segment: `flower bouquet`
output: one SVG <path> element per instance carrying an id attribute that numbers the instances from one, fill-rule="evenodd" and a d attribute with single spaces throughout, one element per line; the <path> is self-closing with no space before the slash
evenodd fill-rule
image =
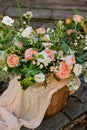
<path id="1" fill-rule="evenodd" d="M 35 30 L 29 25 L 26 24 L 26 21 L 23 22 L 24 25 L 22 29 L 15 28 L 15 24 L 13 19 L 12 19 L 8 16 L 3 17 L 3 18 L 0 25 L 0 55 L 0 72 L 4 71 L 8 74 L 15 76 L 15 75 L 19 75 L 20 77 L 20 82 L 23 89 L 28 89 L 26 88 L 30 86 L 36 82 L 40 83 L 40 82 L 44 84 L 45 88 L 47 86 L 48 78 L 50 75 L 55 77 L 58 80 L 67 79 L 65 78 L 70 78 L 69 88 L 70 90 L 75 89 L 77 91 L 78 87 L 75 83 L 75 77 L 81 75 L 79 74 L 84 74 L 85 82 L 87 79 L 87 71 L 86 73 L 87 65 L 87 35 L 85 18 L 79 15 L 75 15 L 74 14 L 73 19 L 68 18 L 64 21 L 59 20 L 57 24 L 54 29 L 48 28 L 47 29 L 42 27 L 38 28 Z M 28 24 L 31 17 L 32 17 L 32 13 L 30 11 L 23 15 L 28 19 Z"/>
<path id="2" fill-rule="evenodd" d="M 11 77 L 18 77 L 18 83 L 19 81 L 21 86 L 24 91 L 26 91 L 30 86 L 30 90 L 34 84 L 42 84 L 44 87 L 45 91 L 47 91 L 49 86 L 51 86 L 50 81 L 55 85 L 55 82 L 68 82 L 64 85 L 65 87 L 61 92 L 62 96 L 59 97 L 61 97 L 67 93 L 63 100 L 68 97 L 69 93 L 71 93 L 74 91 L 78 90 L 79 86 L 80 85 L 77 77 L 81 74 L 85 75 L 84 76 L 85 81 L 87 82 L 87 29 L 86 25 L 87 23 L 87 19 L 79 15 L 74 15 L 72 19 L 67 17 L 64 21 L 60 20 L 58 22 L 55 26 L 54 29 L 48 28 L 39 27 L 35 29 L 29 24 L 32 16 L 32 12 L 27 12 L 24 16 L 24 20 L 22 23 L 22 27 L 19 29 L 16 24 L 14 20 L 8 16 L 3 17 L 0 24 L 0 73 L 4 72 Z M 58 99 L 56 97 L 54 102 L 57 100 L 57 102 L 63 99 L 61 98 Z M 64 104 L 62 101 L 62 105 L 66 105 L 66 100 Z M 62 109 L 62 107 L 60 107 L 58 111 Z M 55 94 L 58 96 L 59 92 Z M 51 111 L 47 113 L 51 113 L 53 111 Z M 68 85 L 68 87 L 65 86 Z"/>

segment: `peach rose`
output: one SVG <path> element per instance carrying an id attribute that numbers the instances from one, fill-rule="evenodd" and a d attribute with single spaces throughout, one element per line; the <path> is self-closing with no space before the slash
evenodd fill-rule
<path id="1" fill-rule="evenodd" d="M 32 60 L 33 59 L 32 55 L 34 54 L 37 55 L 38 53 L 38 51 L 34 50 L 31 48 L 30 48 L 26 50 L 25 53 L 25 59 L 28 60 Z"/>
<path id="2" fill-rule="evenodd" d="M 69 78 L 71 70 L 69 66 L 64 62 L 66 61 L 61 61 L 60 63 L 59 70 L 54 73 L 56 77 L 59 77 L 57 78 L 62 79 Z"/>
<path id="3" fill-rule="evenodd" d="M 74 55 L 70 55 L 65 57 L 65 61 L 67 65 L 72 65 L 76 63 L 76 61 Z"/>
<path id="4" fill-rule="evenodd" d="M 71 23 L 71 19 L 70 18 L 66 18 L 65 21 L 67 25 Z"/>
<path id="5" fill-rule="evenodd" d="M 42 27 L 40 27 L 36 29 L 36 33 L 39 34 L 45 34 L 46 33 L 46 29 Z"/>
<path id="6" fill-rule="evenodd" d="M 44 51 L 45 51 L 50 59 L 54 60 L 54 51 L 49 49 L 45 49 Z"/>
<path id="7" fill-rule="evenodd" d="M 18 66 L 19 62 L 19 58 L 16 54 L 12 54 L 7 57 L 7 62 L 8 66 L 12 68 Z"/>
<path id="8" fill-rule="evenodd" d="M 66 32 L 69 36 L 71 33 L 75 33 L 76 31 L 72 29 L 68 29 L 67 31 L 66 29 Z"/>
<path id="9" fill-rule="evenodd" d="M 83 22 L 81 21 L 85 18 L 79 15 L 74 15 L 73 18 L 74 22 L 78 23 Z"/>

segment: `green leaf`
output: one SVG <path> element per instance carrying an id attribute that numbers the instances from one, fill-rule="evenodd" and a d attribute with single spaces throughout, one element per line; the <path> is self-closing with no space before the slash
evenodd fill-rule
<path id="1" fill-rule="evenodd" d="M 38 58 L 44 59 L 44 57 L 41 53 L 40 55 L 39 53 Z"/>
<path id="2" fill-rule="evenodd" d="M 85 53 L 81 55 L 81 58 L 83 58 L 87 57 L 87 52 L 83 52 Z"/>
<path id="3" fill-rule="evenodd" d="M 66 54 L 69 49 L 68 45 L 66 43 L 62 43 L 61 46 L 61 47 Z"/>
<path id="4" fill-rule="evenodd" d="M 79 57 L 75 58 L 77 59 L 77 62 L 81 64 L 85 62 L 84 61 L 83 58 Z"/>
<path id="5" fill-rule="evenodd" d="M 3 60 L 0 60 L 0 68 L 3 68 L 5 64 Z"/>
<path id="6" fill-rule="evenodd" d="M 21 81 L 22 89 L 26 90 L 28 87 L 35 83 L 35 81 L 33 77 L 27 77 L 22 80 Z"/>

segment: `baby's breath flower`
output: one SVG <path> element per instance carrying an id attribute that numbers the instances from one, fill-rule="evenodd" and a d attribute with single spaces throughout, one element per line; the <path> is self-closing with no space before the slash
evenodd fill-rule
<path id="1" fill-rule="evenodd" d="M 40 62 L 37 62 L 37 66 L 41 65 L 40 64 Z"/>
<path id="2" fill-rule="evenodd" d="M 40 66 L 40 70 L 41 69 L 44 67 L 42 63 Z"/>
<path id="3" fill-rule="evenodd" d="M 32 62 L 34 66 L 36 63 L 37 62 L 33 60 Z"/>

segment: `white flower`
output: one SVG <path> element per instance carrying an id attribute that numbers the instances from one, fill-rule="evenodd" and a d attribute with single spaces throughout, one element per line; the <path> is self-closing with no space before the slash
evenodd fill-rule
<path id="1" fill-rule="evenodd" d="M 79 86 L 75 80 L 71 80 L 69 83 L 69 87 L 70 85 L 69 89 L 70 91 L 73 90 L 78 90 L 79 88 Z"/>
<path id="2" fill-rule="evenodd" d="M 78 76 L 81 74 L 82 69 L 82 65 L 78 64 L 75 64 L 73 70 L 73 71 L 77 77 Z"/>
<path id="3" fill-rule="evenodd" d="M 24 37 L 29 38 L 29 34 L 30 35 L 32 31 L 32 27 L 29 27 L 25 28 L 25 29 L 22 33 L 21 35 Z"/>
<path id="4" fill-rule="evenodd" d="M 87 84 L 87 76 L 84 76 L 84 80 Z"/>
<path id="5" fill-rule="evenodd" d="M 41 64 L 40 67 L 41 70 L 43 68 L 43 64 Z"/>
<path id="6" fill-rule="evenodd" d="M 56 70 L 55 66 L 51 66 L 50 68 L 50 72 L 54 72 Z"/>
<path id="7" fill-rule="evenodd" d="M 34 76 L 36 82 L 41 83 L 45 81 L 45 75 L 41 73 L 37 74 Z"/>
<path id="8" fill-rule="evenodd" d="M 48 34 L 51 30 L 51 28 L 47 28 L 47 32 Z"/>
<path id="9" fill-rule="evenodd" d="M 44 36 L 42 38 L 43 41 L 50 41 L 50 37 L 49 34 L 44 34 Z"/>
<path id="10" fill-rule="evenodd" d="M 52 43 L 48 42 L 44 42 L 41 44 L 45 47 L 51 47 L 52 45 Z"/>
<path id="11" fill-rule="evenodd" d="M 61 49 L 58 53 L 59 58 L 60 57 L 63 57 L 63 51 Z"/>
<path id="12" fill-rule="evenodd" d="M 29 15 L 31 18 L 33 15 L 31 11 L 27 11 L 29 12 L 26 12 L 27 17 Z"/>
<path id="13" fill-rule="evenodd" d="M 37 61 L 44 64 L 44 66 L 48 66 L 48 64 L 53 60 L 50 59 L 45 51 L 41 51 L 43 52 L 38 53 Z"/>
<path id="14" fill-rule="evenodd" d="M 7 72 L 8 69 L 6 65 L 2 70 L 6 72 Z"/>
<path id="15" fill-rule="evenodd" d="M 21 49 L 23 45 L 22 42 L 18 41 L 15 37 L 13 40 L 14 45 L 18 47 L 20 49 Z"/>
<path id="16" fill-rule="evenodd" d="M 37 62 L 37 66 L 41 65 L 40 64 L 40 62 Z"/>
<path id="17" fill-rule="evenodd" d="M 1 21 L 1 22 L 6 25 L 9 26 L 13 26 L 14 20 L 8 16 L 6 16 L 2 18 L 4 19 Z"/>
<path id="18" fill-rule="evenodd" d="M 34 66 L 36 63 L 37 62 L 33 60 L 32 62 Z"/>
<path id="19" fill-rule="evenodd" d="M 87 46 L 83 49 L 86 50 L 87 50 Z"/>
<path id="20" fill-rule="evenodd" d="M 69 55 L 64 58 L 64 59 L 67 65 L 72 65 L 76 63 L 76 61 L 74 55 Z"/>

